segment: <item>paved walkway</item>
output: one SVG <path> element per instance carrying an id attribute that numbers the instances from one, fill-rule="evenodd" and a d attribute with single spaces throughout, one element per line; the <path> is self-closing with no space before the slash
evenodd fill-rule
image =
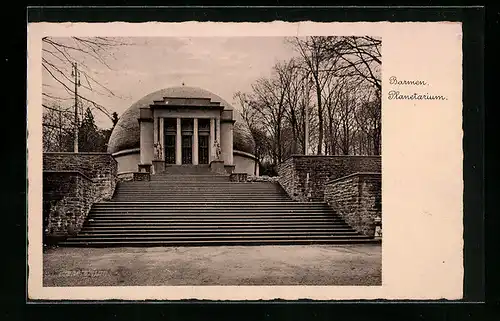
<path id="1" fill-rule="evenodd" d="M 48 249 L 44 254 L 44 286 L 133 286 L 188 285 L 381 285 L 381 245 L 365 244 L 363 245 L 317 246 L 259 246 L 181 247 L 127 248 L 58 248 Z"/>

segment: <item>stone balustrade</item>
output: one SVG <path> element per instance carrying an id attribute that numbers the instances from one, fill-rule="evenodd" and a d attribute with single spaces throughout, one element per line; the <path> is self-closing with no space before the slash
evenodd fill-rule
<path id="1" fill-rule="evenodd" d="M 328 181 L 325 185 L 324 192 L 324 199 L 336 213 L 340 215 L 349 225 L 359 232 L 367 236 L 374 237 L 377 226 L 381 228 L 382 211 L 381 210 L 381 173 L 360 173 L 358 172 L 336 179 Z"/>
<path id="2" fill-rule="evenodd" d="M 312 201 L 323 201 L 324 197 L 325 182 L 357 172 L 381 172 L 381 156 L 327 156 L 305 155 L 293 155 L 278 166 L 279 182 L 292 199 L 303 202 Z"/>
<path id="3" fill-rule="evenodd" d="M 110 154 L 102 153 L 43 153 L 43 210 L 44 232 L 44 242 L 52 243 L 78 232 L 86 218 L 93 203 L 112 198 L 118 180 L 117 175 L 117 163 Z"/>
<path id="4" fill-rule="evenodd" d="M 230 181 L 235 182 L 247 182 L 247 173 L 231 173 L 230 177 Z"/>

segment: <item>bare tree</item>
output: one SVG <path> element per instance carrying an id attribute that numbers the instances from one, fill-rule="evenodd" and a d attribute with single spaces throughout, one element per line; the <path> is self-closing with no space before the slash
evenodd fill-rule
<path id="1" fill-rule="evenodd" d="M 381 65 L 382 61 L 381 56 L 381 48 L 382 40 L 368 36 L 359 37 L 357 36 L 351 36 L 349 37 L 342 37 L 342 41 L 335 43 L 327 42 L 326 49 L 326 54 L 331 56 L 335 59 L 339 56 L 345 64 L 344 69 L 347 75 L 353 75 L 358 76 L 370 83 L 379 91 L 381 91 Z"/>
<path id="2" fill-rule="evenodd" d="M 322 154 L 324 135 L 324 91 L 326 85 L 332 77 L 336 77 L 338 72 L 342 68 L 341 57 L 336 55 L 334 51 L 328 48 L 337 48 L 343 45 L 344 37 L 328 37 L 314 36 L 312 37 L 300 38 L 296 37 L 288 40 L 298 52 L 302 58 L 303 63 L 314 86 L 316 95 L 317 113 L 318 129 L 317 154 Z"/>
<path id="3" fill-rule="evenodd" d="M 380 154 L 380 137 L 381 119 L 380 91 L 376 84 L 380 79 L 380 74 L 377 66 L 380 46 L 379 42 L 367 43 L 372 38 L 346 37 L 305 37 L 285 40 L 293 45 L 299 56 L 288 61 L 279 63 L 274 66 L 270 78 L 262 78 L 254 82 L 251 93 L 244 94 L 245 102 L 241 105 L 251 112 L 246 115 L 256 121 L 269 138 L 270 152 L 274 164 L 281 162 L 283 158 L 302 150 L 305 154 L 309 152 L 328 155 L 351 155 Z M 376 58 L 368 59 L 371 54 Z"/>
<path id="4" fill-rule="evenodd" d="M 119 46 L 127 44 L 116 38 L 92 37 L 94 38 L 74 37 L 59 38 L 45 37 L 42 40 L 42 68 L 45 79 L 43 83 L 42 91 L 44 111 L 44 117 L 47 119 L 60 116 L 62 111 L 64 116 L 69 116 L 68 112 L 72 107 L 74 115 L 70 121 L 74 131 L 78 128 L 80 122 L 83 118 L 84 105 L 103 114 L 114 123 L 118 117 L 95 100 L 96 94 L 117 97 L 115 93 L 99 80 L 95 74 L 91 65 L 92 61 L 111 69 L 108 62 L 113 56 L 113 50 Z M 52 148 L 56 144 L 49 144 L 48 140 L 54 137 L 49 134 L 51 126 L 44 126 L 48 128 L 43 133 L 49 135 L 43 139 Z M 66 106 L 65 109 L 59 106 Z"/>
<path id="5" fill-rule="evenodd" d="M 353 134 L 353 119 L 355 107 L 355 101 L 354 92 L 349 88 L 341 91 L 341 107 L 339 111 L 340 129 L 340 150 L 343 155 L 349 155 L 351 147 L 351 137 Z"/>
<path id="6" fill-rule="evenodd" d="M 365 153 L 369 155 L 380 155 L 381 131 L 381 104 L 380 97 L 376 91 L 371 91 L 366 93 L 361 102 L 359 107 L 355 113 L 355 120 L 358 128 L 363 135 L 359 138 L 366 140 L 364 142 Z"/>
<path id="7" fill-rule="evenodd" d="M 239 100 L 239 102 L 242 107 L 242 116 L 243 120 L 248 128 L 253 139 L 255 143 L 253 152 L 255 157 L 257 158 L 258 162 L 255 162 L 254 169 L 254 175 L 258 174 L 257 173 L 258 164 L 262 163 L 265 158 L 270 155 L 270 140 L 266 133 L 265 129 L 263 127 L 263 122 L 260 114 L 252 106 L 253 102 L 247 94 L 240 92 L 234 94 L 234 98 Z"/>
<path id="8" fill-rule="evenodd" d="M 340 122 L 339 115 L 339 110 L 344 102 L 342 99 L 348 83 L 348 77 L 330 77 L 325 87 L 323 98 L 325 104 L 327 124 L 326 129 L 328 134 L 325 140 L 325 154 L 329 155 L 333 155 L 337 154 L 339 134 L 339 126 Z"/>
<path id="9" fill-rule="evenodd" d="M 42 67 L 45 73 L 62 89 L 70 96 L 68 97 L 60 97 L 50 94 L 50 88 L 44 87 L 42 93 L 45 98 L 52 100 L 63 100 L 72 99 L 75 94 L 74 83 L 74 79 L 71 75 L 73 72 L 73 64 L 77 62 L 80 75 L 80 92 L 77 94 L 78 98 L 91 104 L 93 108 L 99 110 L 111 120 L 113 119 L 111 113 L 103 106 L 90 97 L 89 93 L 94 93 L 116 97 L 117 95 L 93 75 L 92 68 L 88 66 L 87 60 L 90 59 L 111 69 L 108 60 L 113 57 L 113 48 L 127 44 L 116 38 L 107 38 L 101 37 L 87 38 L 79 37 L 59 38 L 45 37 L 41 39 L 43 43 L 42 50 Z"/>
<path id="10" fill-rule="evenodd" d="M 291 136 L 291 140 L 289 141 L 287 154 L 296 154 L 299 150 L 299 146 L 304 146 L 303 129 L 303 123 L 305 119 L 306 109 L 304 102 L 310 103 L 308 98 L 304 97 L 305 95 L 310 96 L 310 90 L 306 87 L 307 75 L 301 67 L 296 59 L 292 59 L 289 61 L 277 65 L 277 71 L 281 81 L 281 85 L 285 90 L 284 102 L 285 124 L 285 133 L 282 135 Z"/>
<path id="11" fill-rule="evenodd" d="M 273 67 L 271 78 L 259 78 L 252 86 L 252 93 L 247 96 L 250 106 L 256 113 L 267 131 L 272 138 L 273 164 L 276 165 L 282 161 L 282 129 L 285 113 L 285 98 L 289 85 L 286 74 L 287 66 L 283 63 L 278 63 Z"/>
<path id="12" fill-rule="evenodd" d="M 43 104 L 44 112 L 42 116 L 43 132 L 43 152 L 56 151 L 70 151 L 72 146 L 70 141 L 68 141 L 67 137 L 74 134 L 74 127 L 73 123 L 74 121 L 72 107 L 68 108 L 64 108 L 60 105 L 54 104 L 51 106 Z"/>

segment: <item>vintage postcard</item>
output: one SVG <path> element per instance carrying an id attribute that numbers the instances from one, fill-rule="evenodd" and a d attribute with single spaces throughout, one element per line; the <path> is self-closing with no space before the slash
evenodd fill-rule
<path id="1" fill-rule="evenodd" d="M 226 23 L 204 22 L 162 23 L 30 23 L 28 29 L 28 138 L 29 214 L 28 297 L 32 300 L 183 300 L 246 300 L 449 299 L 463 298 L 462 31 L 460 22 L 292 23 L 279 21 L 267 23 Z"/>

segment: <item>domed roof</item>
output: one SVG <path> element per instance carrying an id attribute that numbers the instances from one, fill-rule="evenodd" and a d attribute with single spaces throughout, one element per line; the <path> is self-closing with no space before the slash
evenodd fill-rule
<path id="1" fill-rule="evenodd" d="M 138 120 L 140 111 L 140 108 L 147 108 L 155 101 L 161 100 L 165 97 L 190 98 L 210 98 L 212 101 L 221 103 L 225 110 L 233 110 L 233 117 L 235 121 L 233 132 L 233 149 L 253 154 L 254 146 L 254 142 L 249 129 L 244 122 L 240 113 L 236 110 L 226 101 L 217 95 L 209 91 L 196 87 L 181 86 L 177 87 L 172 87 L 156 91 L 145 96 L 130 106 L 119 118 L 119 120 L 112 132 L 108 144 L 108 153 L 114 153 L 125 150 L 140 147 L 140 129 Z"/>

